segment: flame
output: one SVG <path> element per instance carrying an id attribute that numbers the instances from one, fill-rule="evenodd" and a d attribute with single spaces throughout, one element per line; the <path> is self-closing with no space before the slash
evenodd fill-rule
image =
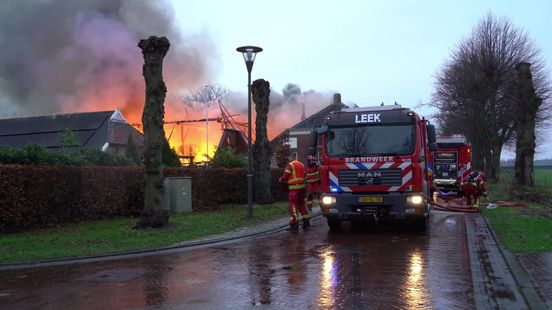
<path id="1" fill-rule="evenodd" d="M 216 118 L 220 117 L 220 111 L 213 107 L 209 108 L 207 112 L 194 110 L 186 107 L 182 104 L 177 105 L 170 101 L 165 103 L 164 128 L 165 134 L 171 148 L 174 149 L 179 156 L 189 157 L 193 156 L 193 162 L 197 163 L 206 162 L 213 158 L 219 143 L 223 130 L 221 123 L 213 120 L 203 121 L 207 118 Z M 122 113 L 129 123 L 133 124 L 138 130 L 142 131 L 142 124 L 141 120 L 142 108 L 134 105 L 122 109 Z M 189 121 L 192 120 L 204 120 L 201 121 L 177 124 L 173 122 L 180 121 Z M 187 158 L 183 158 L 183 162 L 188 163 L 191 161 Z"/>

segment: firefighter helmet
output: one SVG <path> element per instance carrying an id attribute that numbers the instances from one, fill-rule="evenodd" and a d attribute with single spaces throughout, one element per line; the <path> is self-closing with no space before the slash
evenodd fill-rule
<path id="1" fill-rule="evenodd" d="M 474 171 L 470 173 L 468 177 L 468 181 L 471 182 L 476 182 L 478 178 L 479 174 L 479 172 L 475 171 Z"/>

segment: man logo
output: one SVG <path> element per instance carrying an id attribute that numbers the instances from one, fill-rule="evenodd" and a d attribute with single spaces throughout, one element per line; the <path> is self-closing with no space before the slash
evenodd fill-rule
<path id="1" fill-rule="evenodd" d="M 368 178 L 381 177 L 382 175 L 382 173 L 380 172 L 358 172 L 358 177 L 361 178 Z"/>

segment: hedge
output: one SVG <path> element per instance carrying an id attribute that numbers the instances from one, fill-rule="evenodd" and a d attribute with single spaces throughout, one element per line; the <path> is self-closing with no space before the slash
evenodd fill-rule
<path id="1" fill-rule="evenodd" d="M 143 208 L 143 168 L 135 167 L 91 167 L 0 165 L 0 233 L 15 232 L 58 225 L 64 223 L 77 222 L 85 220 L 102 219 L 119 216 L 127 217 L 138 216 Z M 225 204 L 247 202 L 247 192 L 246 169 L 166 168 L 165 173 L 166 177 L 192 176 L 192 203 L 194 212 L 214 210 Z M 279 185 L 277 179 L 283 170 L 273 169 L 272 190 L 275 201 L 286 200 L 287 194 Z"/>

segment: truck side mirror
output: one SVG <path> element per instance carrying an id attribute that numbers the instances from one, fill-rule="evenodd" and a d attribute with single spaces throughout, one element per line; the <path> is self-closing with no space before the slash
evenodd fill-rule
<path id="1" fill-rule="evenodd" d="M 436 152 L 438 150 L 438 146 L 434 141 L 433 143 L 429 143 L 429 148 L 431 152 Z"/>
<path id="2" fill-rule="evenodd" d="M 316 129 L 311 131 L 310 136 L 308 151 L 308 154 L 311 155 L 316 155 L 316 150 L 318 142 L 318 136 L 317 131 Z"/>
<path id="3" fill-rule="evenodd" d="M 318 144 L 318 135 L 316 130 L 312 130 L 310 134 L 309 147 L 316 147 Z"/>
<path id="4" fill-rule="evenodd" d="M 427 129 L 428 140 L 430 144 L 436 142 L 436 135 L 435 126 L 433 125 L 429 125 L 428 124 Z"/>

